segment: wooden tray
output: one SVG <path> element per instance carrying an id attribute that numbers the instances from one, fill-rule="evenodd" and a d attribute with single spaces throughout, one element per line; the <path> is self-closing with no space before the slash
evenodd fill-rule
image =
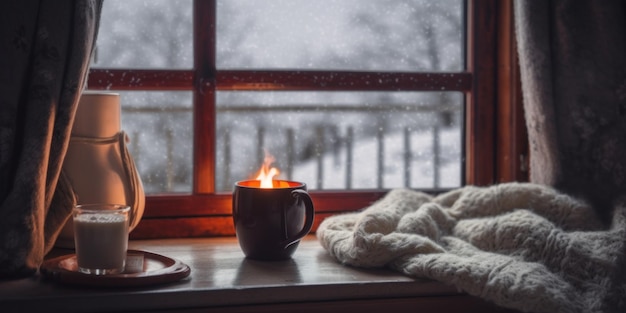
<path id="1" fill-rule="evenodd" d="M 108 287 L 126 287 L 147 286 L 177 281 L 189 276 L 191 270 L 187 265 L 177 260 L 161 255 L 149 252 L 137 250 L 128 250 L 127 267 L 124 273 L 108 275 L 97 275 L 85 274 L 78 271 L 77 263 L 75 254 L 66 255 L 58 257 L 46 261 L 40 266 L 40 271 L 44 278 L 61 283 L 80 285 Z"/>

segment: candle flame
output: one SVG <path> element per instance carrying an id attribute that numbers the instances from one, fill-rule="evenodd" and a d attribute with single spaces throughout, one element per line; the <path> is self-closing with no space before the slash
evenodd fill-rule
<path id="1" fill-rule="evenodd" d="M 260 169 L 256 178 L 255 179 L 260 181 L 260 188 L 273 188 L 273 181 L 274 177 L 280 174 L 280 171 L 276 168 L 270 166 L 276 160 L 273 156 L 266 152 L 264 158 L 264 162 Z"/>

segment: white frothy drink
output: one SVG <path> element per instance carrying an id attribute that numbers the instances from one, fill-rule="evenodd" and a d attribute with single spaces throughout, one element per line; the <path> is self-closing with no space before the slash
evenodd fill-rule
<path id="1" fill-rule="evenodd" d="M 122 272 L 124 269 L 126 254 L 128 245 L 128 219 L 127 212 L 119 213 L 107 212 L 104 209 L 102 213 L 87 212 L 79 212 L 74 214 L 74 231 L 76 252 L 79 271 L 92 274 L 112 274 Z"/>

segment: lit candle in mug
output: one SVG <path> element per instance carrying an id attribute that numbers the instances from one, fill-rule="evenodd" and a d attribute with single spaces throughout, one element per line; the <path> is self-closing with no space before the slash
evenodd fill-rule
<path id="1" fill-rule="evenodd" d="M 299 182 L 273 179 L 279 173 L 278 169 L 269 167 L 274 160 L 270 155 L 266 155 L 264 163 L 256 179 L 236 182 L 233 196 L 233 220 L 238 241 L 246 257 L 261 260 L 278 260 L 290 258 L 295 251 L 301 238 L 307 235 L 311 229 L 314 221 L 314 209 L 312 200 L 306 190 L 306 184 Z"/>
<path id="2" fill-rule="evenodd" d="M 264 162 L 260 169 L 258 174 L 255 179 L 260 181 L 260 188 L 280 188 L 289 187 L 289 184 L 284 181 L 273 179 L 281 173 L 276 167 L 271 167 L 271 164 L 275 161 L 274 157 L 270 154 L 266 152 L 265 155 Z"/>

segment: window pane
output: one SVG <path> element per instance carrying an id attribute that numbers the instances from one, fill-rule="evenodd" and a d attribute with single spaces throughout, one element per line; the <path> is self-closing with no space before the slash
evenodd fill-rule
<path id="1" fill-rule="evenodd" d="M 192 149 L 193 139 L 192 96 L 190 92 L 160 92 L 120 91 L 120 98 L 122 109 L 122 129 L 130 136 L 129 150 L 136 164 L 147 194 L 174 192 L 191 192 L 192 176 Z"/>
<path id="2" fill-rule="evenodd" d="M 279 178 L 302 181 L 312 189 L 367 189 L 405 187 L 418 188 L 441 187 L 456 187 L 461 185 L 462 117 L 463 95 L 456 92 L 225 92 L 217 92 L 217 155 L 216 188 L 221 191 L 231 191 L 234 181 L 248 179 L 260 169 L 266 151 L 275 158 L 274 166 L 282 172 Z"/>
<path id="3" fill-rule="evenodd" d="M 281 68 L 398 71 L 460 71 L 464 69 L 464 38 L 463 18 L 464 2 L 460 0 L 391 0 L 381 1 L 343 0 L 279 0 L 267 1 L 245 0 L 222 0 L 218 2 L 217 41 L 217 68 Z"/>
<path id="4" fill-rule="evenodd" d="M 101 68 L 189 68 L 193 67 L 192 48 L 192 0 L 104 0 L 97 42 L 97 48 L 93 66 Z"/>

